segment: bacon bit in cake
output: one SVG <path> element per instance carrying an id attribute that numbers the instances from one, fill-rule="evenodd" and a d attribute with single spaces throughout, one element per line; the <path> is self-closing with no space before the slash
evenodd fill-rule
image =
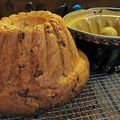
<path id="1" fill-rule="evenodd" d="M 50 29 L 50 26 L 48 25 L 47 24 L 46 29 Z"/>
<path id="2" fill-rule="evenodd" d="M 5 29 L 9 29 L 9 27 L 8 26 L 4 26 Z"/>
<path id="3" fill-rule="evenodd" d="M 21 81 L 22 77 L 21 79 L 21 76 L 18 75 L 17 77 L 18 79 L 17 80 Z"/>
<path id="4" fill-rule="evenodd" d="M 25 67 L 27 65 L 23 64 L 19 64 L 18 67 L 21 69 Z"/>
<path id="5" fill-rule="evenodd" d="M 33 53 L 33 49 L 31 49 L 30 52 Z"/>
<path id="6" fill-rule="evenodd" d="M 26 89 L 22 91 L 17 94 L 21 97 L 27 97 L 29 92 L 29 89 Z"/>
<path id="7" fill-rule="evenodd" d="M 76 80 L 79 85 L 82 81 L 80 78 L 80 76 L 78 75 Z"/>
<path id="8" fill-rule="evenodd" d="M 77 76 L 77 83 L 79 83 L 79 76 Z"/>
<path id="9" fill-rule="evenodd" d="M 34 99 L 39 100 L 39 97 L 37 96 L 33 96 L 29 95 L 29 89 L 28 88 L 20 92 L 18 92 L 18 95 L 21 97 L 27 98 L 31 98 Z"/>
<path id="10" fill-rule="evenodd" d="M 21 64 L 18 65 L 19 71 L 19 73 L 21 73 L 23 68 L 27 65 Z"/>
<path id="11" fill-rule="evenodd" d="M 39 70 L 36 70 L 34 74 L 34 77 L 38 77 L 43 74 L 43 72 Z"/>
<path id="12" fill-rule="evenodd" d="M 18 40 L 21 44 L 22 42 L 22 41 L 25 37 L 25 33 L 24 32 L 20 32 L 19 34 L 18 32 Z"/>
<path id="13" fill-rule="evenodd" d="M 46 32 L 50 34 L 51 33 L 53 33 L 53 31 L 49 25 L 47 25 L 46 28 Z"/>
<path id="14" fill-rule="evenodd" d="M 76 81 L 71 91 L 74 92 L 77 86 L 77 85 Z"/>
<path id="15" fill-rule="evenodd" d="M 58 44 L 61 46 L 66 47 L 66 44 L 61 40 L 62 41 L 58 41 Z"/>

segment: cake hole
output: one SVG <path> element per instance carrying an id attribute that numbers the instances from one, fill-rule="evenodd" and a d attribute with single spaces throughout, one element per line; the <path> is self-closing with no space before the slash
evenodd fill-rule
<path id="1" fill-rule="evenodd" d="M 31 103 L 33 100 L 34 99 L 39 100 L 39 97 L 35 96 L 28 95 L 27 97 L 31 98 Z"/>
<path id="2" fill-rule="evenodd" d="M 34 74 L 34 78 L 35 76 L 36 78 L 42 75 L 43 73 L 44 72 L 37 69 Z"/>
<path id="3" fill-rule="evenodd" d="M 30 53 L 33 53 L 33 49 L 32 50 L 31 48 Z"/>
<path id="4" fill-rule="evenodd" d="M 64 77 L 67 77 L 67 74 L 66 73 L 62 73 Z"/>
<path id="5" fill-rule="evenodd" d="M 66 44 L 62 41 L 58 41 L 58 44 L 63 47 L 66 47 Z"/>
<path id="6" fill-rule="evenodd" d="M 48 25 L 47 24 L 46 29 L 50 29 L 50 26 Z"/>
<path id="7" fill-rule="evenodd" d="M 20 32 L 19 34 L 18 32 L 18 40 L 21 44 L 22 42 L 22 41 L 25 37 L 25 33 L 24 32 Z"/>

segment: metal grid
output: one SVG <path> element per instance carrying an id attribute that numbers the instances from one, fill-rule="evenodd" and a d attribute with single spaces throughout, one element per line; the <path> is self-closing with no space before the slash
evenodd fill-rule
<path id="1" fill-rule="evenodd" d="M 80 92 L 80 94 L 71 100 L 61 108 L 56 108 L 51 111 L 46 113 L 44 116 L 39 116 L 41 117 L 37 120 L 120 120 L 120 74 L 115 73 L 110 75 L 104 74 L 97 74 L 91 75 L 90 79 L 88 83 L 84 89 Z"/>
<path id="2" fill-rule="evenodd" d="M 58 108 L 54 108 L 54 109 L 48 112 L 44 115 L 39 117 L 38 119 L 33 119 L 36 120 L 120 120 L 120 73 L 115 73 L 110 75 L 106 74 L 97 74 L 91 75 L 90 79 L 88 82 L 88 83 L 85 88 L 81 91 L 79 95 L 72 99 L 66 104 L 63 106 Z M 24 120 L 29 120 L 28 118 L 24 118 Z M 21 120 L 23 120 L 23 118 L 18 119 Z M 31 117 L 30 120 L 33 120 Z M 12 118 L 11 120 L 13 120 Z M 16 120 L 15 118 L 14 120 Z"/>

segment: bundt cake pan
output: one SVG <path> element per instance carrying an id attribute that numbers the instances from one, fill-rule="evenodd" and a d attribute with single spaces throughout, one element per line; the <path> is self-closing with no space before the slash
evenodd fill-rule
<path id="1" fill-rule="evenodd" d="M 84 10 L 80 10 L 72 12 L 68 14 L 63 18 L 65 21 L 67 27 L 68 27 L 76 41 L 76 45 L 85 52 L 88 57 L 90 61 L 92 70 L 95 71 L 99 68 L 103 70 L 103 68 L 109 71 L 112 67 L 112 69 L 116 67 L 120 66 L 120 60 L 119 62 L 120 56 L 120 11 L 119 13 L 120 9 L 118 8 L 90 8 L 92 9 Z"/>
<path id="2" fill-rule="evenodd" d="M 87 82 L 89 78 L 89 63 L 87 58 L 82 52 L 78 52 L 72 37 L 65 25 L 64 22 L 60 16 L 51 13 L 47 11 L 37 11 L 35 12 L 33 11 L 29 13 L 22 12 L 17 15 L 14 14 L 9 17 L 2 18 L 0 22 L 0 114 L 4 116 L 28 116 L 36 114 L 42 110 L 49 109 L 57 105 L 61 105 L 67 101 L 73 96 L 74 96 L 84 87 Z"/>

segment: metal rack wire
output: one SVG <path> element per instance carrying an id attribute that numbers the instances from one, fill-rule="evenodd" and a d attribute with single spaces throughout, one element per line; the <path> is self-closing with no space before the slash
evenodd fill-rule
<path id="1" fill-rule="evenodd" d="M 90 79 L 88 82 L 88 83 L 84 89 L 74 98 L 69 101 L 68 103 L 63 106 L 58 108 L 54 108 L 54 109 L 48 112 L 44 115 L 43 116 L 39 116 L 39 118 L 35 119 L 34 120 L 120 120 L 120 73 L 114 73 L 110 75 L 106 74 L 91 74 Z M 19 120 L 23 120 L 23 117 L 19 118 L 15 118 L 9 119 L 7 120 L 14 120 L 18 119 Z M 24 118 L 24 120 L 28 120 L 28 118 Z M 30 118 L 30 120 L 32 120 L 34 119 Z"/>
<path id="2" fill-rule="evenodd" d="M 71 100 L 67 104 L 60 108 L 56 108 L 49 112 L 44 115 L 46 116 L 40 116 L 40 120 L 120 120 L 120 75 L 119 73 L 115 73 L 110 75 L 106 74 L 97 74 L 91 75 L 90 79 L 88 83 L 84 89 L 80 92 L 80 94 Z"/>

